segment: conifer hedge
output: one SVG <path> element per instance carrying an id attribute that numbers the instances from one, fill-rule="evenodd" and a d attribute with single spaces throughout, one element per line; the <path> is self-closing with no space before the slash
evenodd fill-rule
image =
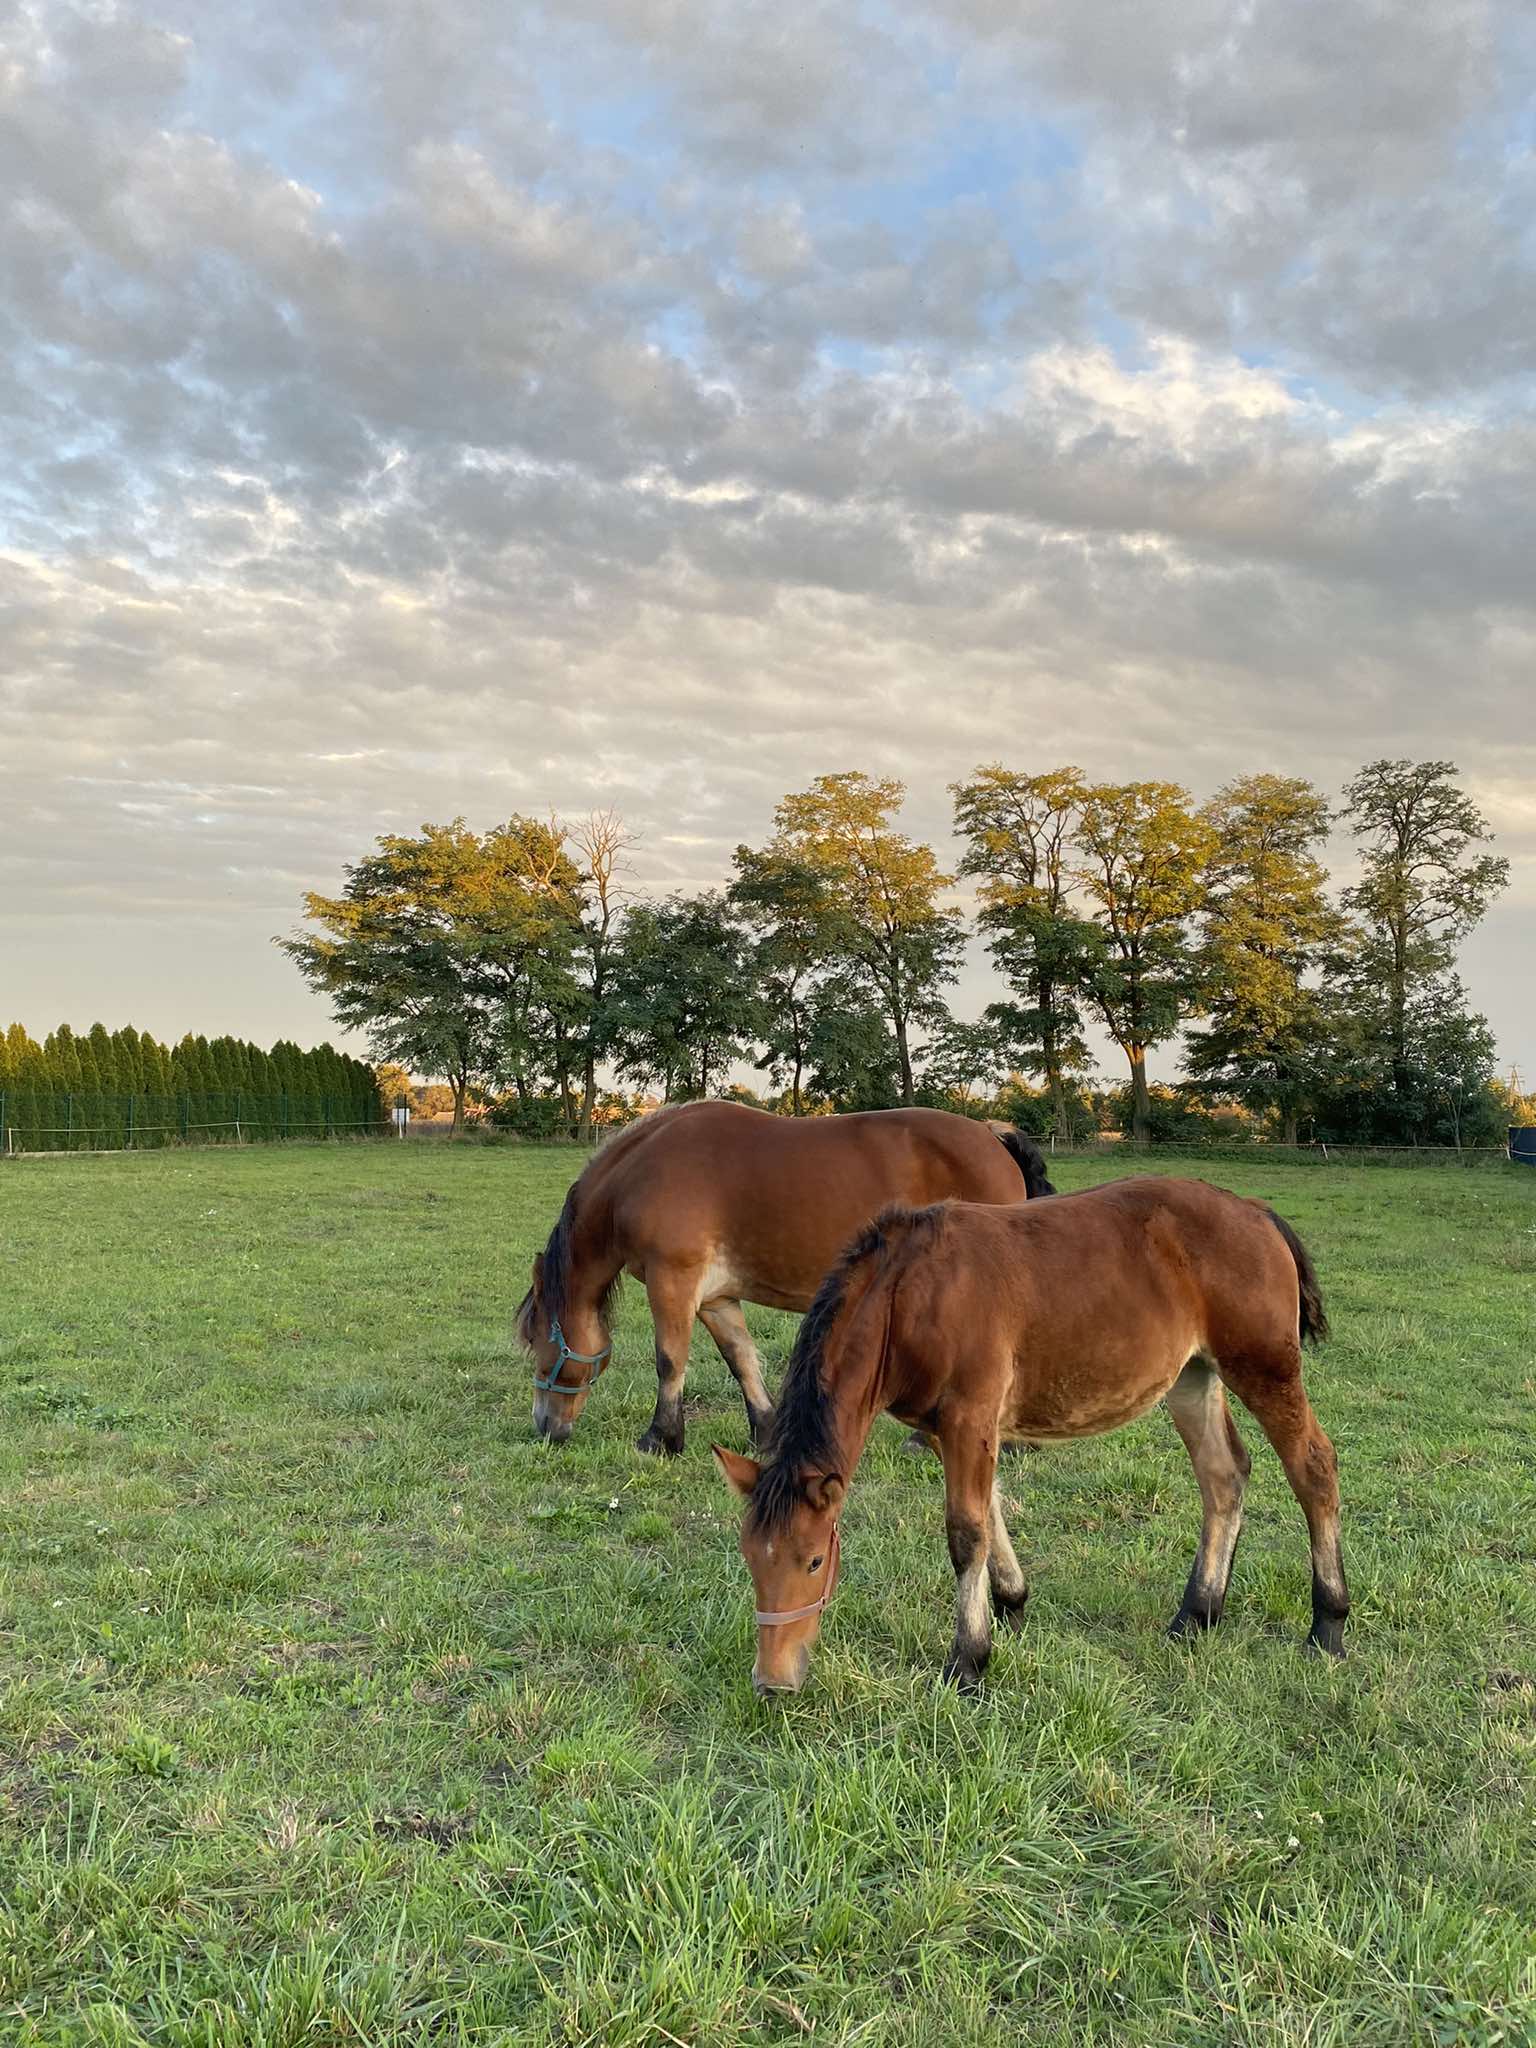
<path id="1" fill-rule="evenodd" d="M 0 1152 L 139 1148 L 176 1144 L 376 1134 L 386 1123 L 373 1068 L 326 1045 L 307 1051 L 281 1040 L 269 1050 L 234 1038 L 187 1036 L 171 1049 L 129 1026 L 111 1034 L 99 1023 L 84 1037 L 62 1025 L 39 1044 L 17 1023 L 0 1036 Z"/>

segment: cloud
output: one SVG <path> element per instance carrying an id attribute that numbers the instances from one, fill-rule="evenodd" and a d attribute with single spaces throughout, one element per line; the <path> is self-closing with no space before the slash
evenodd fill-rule
<path id="1" fill-rule="evenodd" d="M 1532 148 L 1520 112 L 1534 57 L 1524 10 L 1465 0 L 1412 27 L 1375 5 L 1127 6 L 705 7 L 700 0 L 600 0 L 509 15 L 486 4 L 209 11 L 147 5 L 22 9 L 0 75 L 0 433 L 0 841 L 9 1001 L 36 1024 L 77 999 L 155 1027 L 319 1031 L 324 1021 L 265 940 L 378 831 L 437 817 L 619 805 L 645 834 L 644 875 L 661 887 L 711 882 L 788 787 L 849 764 L 905 776 L 918 829 L 946 833 L 945 781 L 987 757 L 1215 784 L 1253 765 L 1284 765 L 1333 786 L 1374 753 L 1457 757 L 1517 861 L 1511 901 L 1489 924 L 1480 997 L 1530 1067 L 1530 984 L 1486 965 L 1536 907 L 1528 702 L 1534 640 Z M 61 930 L 112 969 L 98 996 L 59 948 Z"/>

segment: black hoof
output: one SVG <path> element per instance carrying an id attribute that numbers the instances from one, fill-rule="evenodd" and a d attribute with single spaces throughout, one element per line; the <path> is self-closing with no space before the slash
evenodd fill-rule
<path id="1" fill-rule="evenodd" d="M 1166 1631 L 1169 1640 L 1189 1640 L 1199 1637 L 1214 1627 L 1219 1617 L 1197 1611 L 1182 1611 L 1173 1618 Z"/>
<path id="2" fill-rule="evenodd" d="M 970 1659 L 950 1655 L 943 1669 L 942 1676 L 943 1682 L 954 1686 L 961 1695 L 973 1696 L 981 1691 L 984 1667 L 976 1664 Z"/>
<path id="3" fill-rule="evenodd" d="M 994 1600 L 994 1613 L 997 1624 L 1006 1630 L 1016 1631 L 1023 1627 L 1028 1599 L 1028 1592 L 1007 1603 L 1000 1600 Z"/>
<path id="4" fill-rule="evenodd" d="M 664 1437 L 653 1429 L 648 1429 L 637 1441 L 636 1449 L 648 1455 L 674 1457 L 680 1455 L 684 1447 L 683 1440 L 680 1436 L 675 1442 Z"/>
<path id="5" fill-rule="evenodd" d="M 1307 1640 L 1306 1647 L 1309 1653 L 1328 1656 L 1341 1662 L 1346 1655 L 1343 1639 L 1342 1624 L 1325 1624 L 1314 1627 Z"/>

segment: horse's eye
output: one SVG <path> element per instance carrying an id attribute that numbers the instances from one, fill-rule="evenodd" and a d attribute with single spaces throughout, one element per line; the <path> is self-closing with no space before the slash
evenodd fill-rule
<path id="1" fill-rule="evenodd" d="M 824 1561 L 822 1556 L 819 1555 L 812 1559 L 807 1572 L 814 1573 L 820 1569 Z"/>

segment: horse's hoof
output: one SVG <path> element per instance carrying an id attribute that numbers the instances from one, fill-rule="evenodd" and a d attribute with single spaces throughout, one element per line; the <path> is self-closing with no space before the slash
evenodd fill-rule
<path id="1" fill-rule="evenodd" d="M 1176 1641 L 1194 1639 L 1214 1627 L 1219 1617 L 1197 1609 L 1181 1609 L 1169 1624 L 1166 1632 L 1168 1639 Z"/>
<path id="2" fill-rule="evenodd" d="M 680 1455 L 683 1449 L 683 1441 L 671 1442 L 654 1431 L 649 1429 L 637 1440 L 636 1449 L 648 1455 L 674 1457 Z"/>
<path id="3" fill-rule="evenodd" d="M 953 1686 L 960 1695 L 970 1697 L 978 1695 L 982 1689 L 982 1672 L 970 1662 L 951 1657 L 943 1667 L 942 1682 Z"/>
<path id="4" fill-rule="evenodd" d="M 1310 1634 L 1305 1645 L 1306 1651 L 1312 1655 L 1326 1656 L 1336 1661 L 1344 1661 L 1346 1653 L 1341 1633 L 1335 1638 L 1326 1638 L 1314 1633 Z"/>
<path id="5" fill-rule="evenodd" d="M 1025 1617 L 1028 1597 L 1027 1593 L 1012 1603 L 994 1602 L 994 1611 L 997 1624 L 1007 1631 L 1017 1631 L 1023 1628 Z"/>
<path id="6" fill-rule="evenodd" d="M 921 1431 L 913 1431 L 904 1440 L 901 1450 L 910 1455 L 923 1455 L 929 1453 L 933 1448 L 928 1438 Z"/>

